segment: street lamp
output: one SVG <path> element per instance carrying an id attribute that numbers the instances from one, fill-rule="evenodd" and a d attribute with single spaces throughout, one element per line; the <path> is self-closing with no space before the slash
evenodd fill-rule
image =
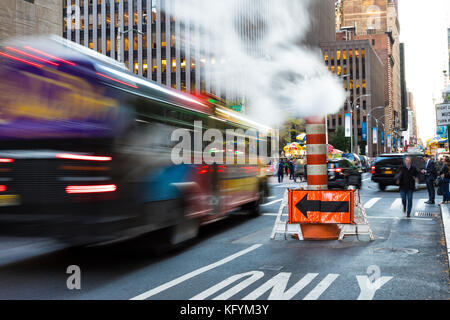
<path id="1" fill-rule="evenodd" d="M 121 46 L 121 41 L 122 35 L 131 31 L 135 31 L 139 34 L 144 35 L 144 34 L 142 31 L 135 28 L 130 29 L 126 29 L 123 31 L 121 31 L 121 20 L 119 17 L 118 24 L 118 37 L 117 35 L 118 43 L 118 59 L 117 57 L 118 62 L 122 63 L 122 59 L 121 50 L 122 50 Z"/>
<path id="2" fill-rule="evenodd" d="M 368 117 L 372 116 L 375 121 L 376 122 L 377 132 L 377 157 L 379 154 L 379 148 L 378 135 L 379 131 L 378 127 L 378 123 L 380 120 L 380 123 L 383 127 L 383 132 L 385 132 L 385 125 L 382 121 L 381 123 L 381 119 L 385 117 L 385 115 L 384 115 L 378 119 L 373 116 L 369 113 L 368 116 Z M 385 141 L 384 141 L 383 140 L 384 148 L 384 152 L 386 152 L 386 145 Z M 372 141 L 371 143 L 373 143 Z M 385 137 L 384 139 L 385 140 Z"/>
<path id="3" fill-rule="evenodd" d="M 350 101 L 348 95 L 347 97 L 347 101 L 351 108 L 350 113 L 351 111 L 351 125 L 350 129 L 351 133 L 351 153 L 353 153 L 354 146 L 353 145 L 353 110 L 354 112 L 356 102 L 360 99 L 364 97 L 368 97 L 372 95 L 370 94 L 364 94 L 355 98 L 352 104 L 350 104 Z M 357 135 L 355 135 L 356 143 L 357 145 Z M 357 104 L 356 107 L 357 110 L 359 108 Z"/>

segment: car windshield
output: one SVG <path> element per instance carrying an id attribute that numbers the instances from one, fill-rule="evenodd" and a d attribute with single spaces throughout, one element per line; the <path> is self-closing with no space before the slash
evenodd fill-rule
<path id="1" fill-rule="evenodd" d="M 377 165 L 401 165 L 403 161 L 403 157 L 399 156 L 401 157 L 380 157 L 376 158 L 375 163 Z"/>
<path id="2" fill-rule="evenodd" d="M 347 154 L 343 154 L 342 157 L 345 158 L 352 160 L 355 160 L 355 158 L 353 154 L 349 153 Z"/>
<path id="3" fill-rule="evenodd" d="M 340 168 L 339 167 L 339 163 L 337 162 L 329 162 L 328 165 L 328 169 Z"/>

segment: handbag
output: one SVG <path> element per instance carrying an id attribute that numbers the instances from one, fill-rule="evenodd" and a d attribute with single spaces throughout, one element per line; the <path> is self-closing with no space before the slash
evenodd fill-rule
<path id="1" fill-rule="evenodd" d="M 394 176 L 394 180 L 397 185 L 401 184 L 400 183 L 400 180 L 402 176 L 402 170 L 400 170 L 402 169 L 398 170 Z"/>
<path id="2" fill-rule="evenodd" d="M 442 177 L 440 176 L 438 176 L 435 181 L 435 183 L 434 183 L 436 187 L 440 187 L 442 185 L 443 181 Z"/>

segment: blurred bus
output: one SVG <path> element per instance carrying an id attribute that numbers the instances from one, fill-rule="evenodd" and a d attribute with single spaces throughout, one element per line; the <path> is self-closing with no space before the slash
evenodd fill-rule
<path id="1" fill-rule="evenodd" d="M 225 134 L 226 129 L 255 129 L 258 133 L 256 140 L 267 139 L 270 147 L 270 139 L 261 133 L 270 129 L 224 107 L 198 97 L 174 90 L 130 73 L 124 65 L 89 49 L 55 36 L 41 39 L 16 39 L 0 45 L 0 200 L 0 234 L 53 237 L 70 243 L 83 244 L 101 243 L 127 239 L 159 230 L 164 243 L 172 246 L 196 236 L 201 225 L 223 218 L 231 211 L 242 208 L 254 215 L 259 214 L 259 205 L 267 193 L 267 176 L 258 164 L 249 164 L 249 159 L 240 164 L 209 164 L 204 163 L 175 165 L 171 160 L 171 151 L 177 142 L 172 141 L 171 134 L 177 129 L 184 128 L 194 136 L 194 121 L 202 121 L 202 133 L 209 128 L 218 128 Z M 199 155 L 193 152 L 192 159 Z"/>

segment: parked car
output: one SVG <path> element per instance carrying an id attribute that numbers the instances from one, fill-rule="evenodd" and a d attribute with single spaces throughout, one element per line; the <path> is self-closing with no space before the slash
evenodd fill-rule
<path id="1" fill-rule="evenodd" d="M 414 154 L 406 153 L 398 153 L 396 154 L 383 154 L 376 158 L 371 168 L 371 172 L 372 176 L 371 180 L 379 185 L 379 190 L 384 191 L 388 185 L 396 185 L 394 177 L 397 169 L 401 166 L 406 156 L 410 156 L 413 164 L 419 171 L 425 168 L 425 164 L 422 160 L 424 155 L 415 153 Z M 425 183 L 425 177 L 421 172 L 419 175 L 419 183 L 421 184 Z"/>
<path id="2" fill-rule="evenodd" d="M 328 188 L 338 188 L 347 189 L 351 185 L 360 188 L 362 184 L 362 176 L 361 178 L 362 170 L 353 164 L 353 162 L 345 158 L 340 159 L 328 160 Z"/>
<path id="3" fill-rule="evenodd" d="M 351 161 L 355 166 L 361 169 L 362 169 L 362 164 L 360 158 L 357 154 L 353 153 L 345 153 L 347 154 L 343 154 L 342 157 L 347 159 Z"/>

